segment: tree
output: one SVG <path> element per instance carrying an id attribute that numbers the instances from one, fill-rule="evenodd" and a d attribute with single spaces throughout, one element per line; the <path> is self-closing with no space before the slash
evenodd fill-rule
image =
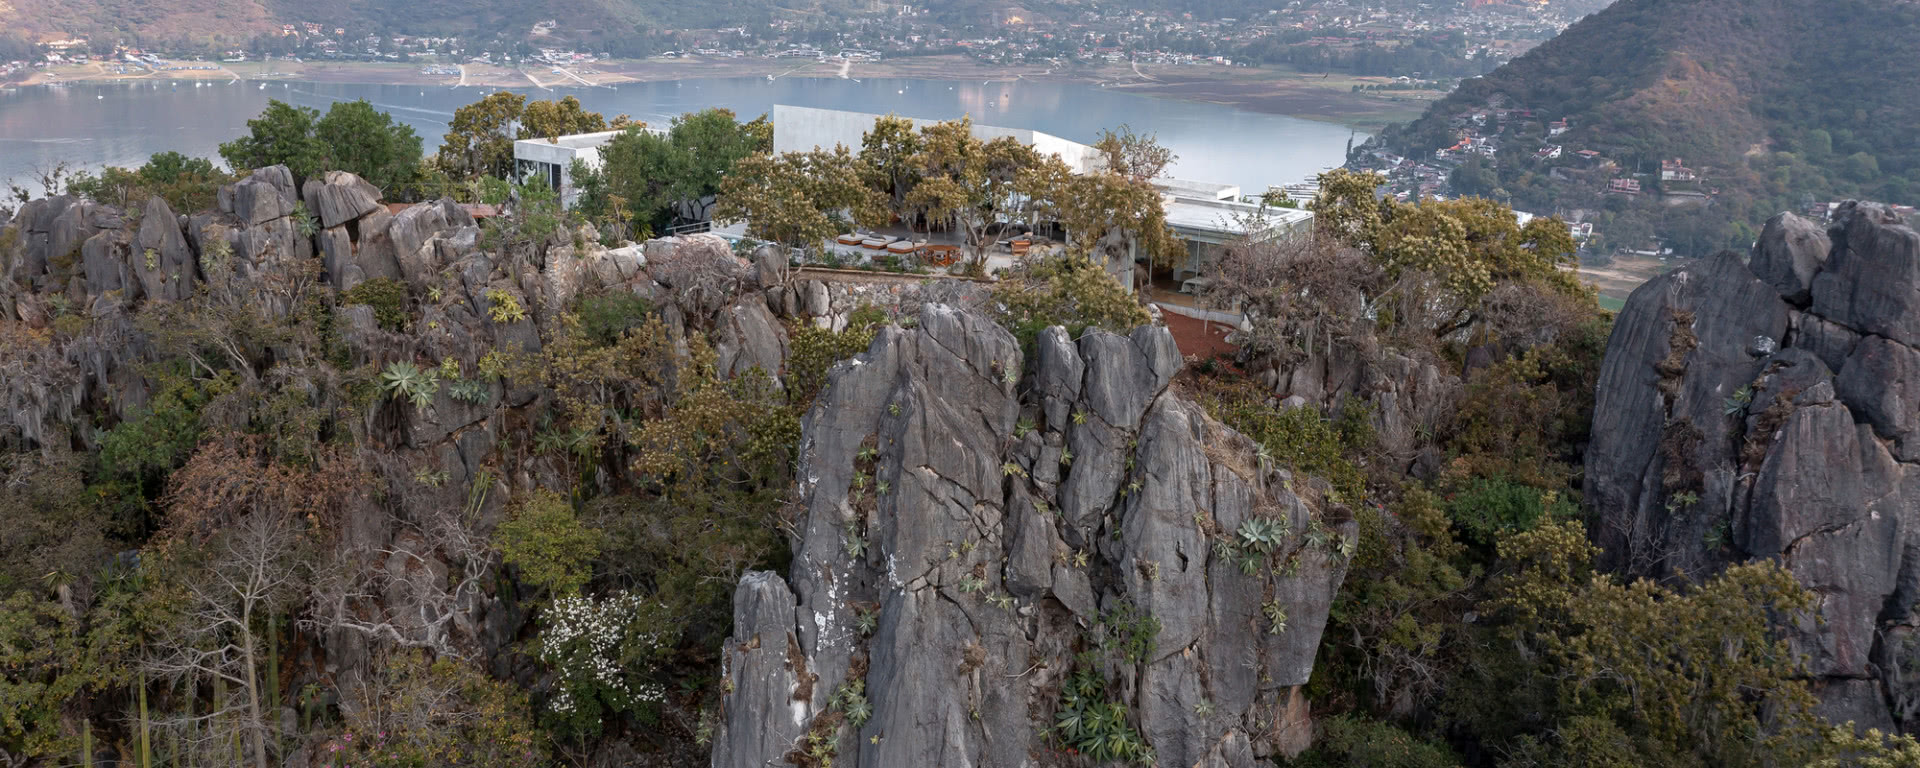
<path id="1" fill-rule="evenodd" d="M 518 139 L 544 138 L 551 142 L 561 136 L 604 131 L 609 129 L 606 121 L 600 113 L 585 111 L 577 98 L 570 95 L 556 101 L 536 101 L 525 104 L 518 133 Z"/>
<path id="2" fill-rule="evenodd" d="M 917 179 L 911 160 L 922 148 L 921 138 L 914 128 L 911 120 L 891 115 L 877 118 L 873 129 L 864 134 L 859 158 L 863 164 L 867 183 L 888 196 L 891 209 L 896 213 L 902 212 L 906 196 Z"/>
<path id="3" fill-rule="evenodd" d="M 1052 257 L 1017 266 L 1007 277 L 996 284 L 994 292 L 996 319 L 1029 349 L 1039 333 L 1048 327 L 1062 326 L 1075 338 L 1087 328 L 1098 328 L 1121 334 L 1151 322 L 1147 312 L 1099 263 L 1085 257 L 1070 254 Z"/>
<path id="4" fill-rule="evenodd" d="M 255 768 L 269 768 L 268 738 L 279 729 L 269 710 L 277 704 L 266 697 L 264 674 L 268 640 L 262 629 L 267 619 L 290 604 L 298 593 L 305 574 L 298 557 L 299 523 L 284 509 L 256 509 L 216 536 L 204 552 L 208 559 L 202 577 L 188 581 L 188 607 L 182 620 L 161 642 L 157 654 L 146 663 L 148 673 L 193 687 L 203 680 L 215 681 L 228 695 L 216 698 L 208 714 L 175 718 L 170 724 L 180 729 L 207 727 L 212 736 L 206 743 L 219 749 L 232 738 L 245 741 Z"/>
<path id="5" fill-rule="evenodd" d="M 336 103 L 315 126 L 315 135 L 326 147 L 325 169 L 351 171 L 380 189 L 393 192 L 415 182 L 422 154 L 421 140 L 410 127 L 393 119 L 390 114 L 377 111 L 365 100 Z"/>
<path id="6" fill-rule="evenodd" d="M 525 96 L 508 91 L 498 91 L 474 103 L 457 109 L 439 153 L 440 162 L 457 178 L 468 179 L 484 176 L 507 178 L 513 171 L 513 136 L 508 133 L 508 127 L 521 118 L 526 104 Z"/>
<path id="7" fill-rule="evenodd" d="M 1108 171 L 1068 176 L 1050 196 L 1059 221 L 1066 230 L 1070 246 L 1076 252 L 1089 255 L 1101 261 L 1111 273 L 1132 269 L 1136 255 L 1146 255 L 1150 264 L 1170 266 L 1186 255 L 1186 246 L 1166 224 L 1164 206 L 1159 191 L 1148 182 Z"/>
<path id="8" fill-rule="evenodd" d="M 723 180 L 713 218 L 717 221 L 747 221 L 750 235 L 794 246 L 815 246 L 841 228 L 836 218 L 843 210 L 864 226 L 876 226 L 885 220 L 884 197 L 861 181 L 861 165 L 845 147 L 775 155 L 756 154 L 741 158 Z"/>
<path id="9" fill-rule="evenodd" d="M 430 659 L 420 651 L 393 651 L 372 665 L 369 676 L 342 690 L 342 729 L 323 746 L 331 764 L 380 766 L 396 764 L 432 768 L 479 765 L 524 768 L 546 765 L 546 736 L 534 726 L 525 694 L 509 683 L 492 679 L 483 671 L 453 658 Z"/>
<path id="10" fill-rule="evenodd" d="M 1521 226 L 1511 208 L 1483 197 L 1404 203 L 1374 193 L 1383 180 L 1376 174 L 1338 170 L 1322 175 L 1322 195 L 1313 203 L 1318 235 L 1356 248 L 1370 256 L 1389 278 L 1401 278 L 1392 291 L 1399 299 L 1395 315 L 1403 322 L 1423 323 L 1437 335 L 1448 335 L 1472 324 L 1480 300 L 1499 283 L 1512 280 L 1538 281 L 1570 295 L 1587 291 L 1562 266 L 1572 263 L 1577 248 L 1566 225 L 1558 219 L 1536 218 Z"/>
<path id="11" fill-rule="evenodd" d="M 1703 765 L 1806 764 L 1821 752 L 1816 704 L 1792 647 L 1771 625 L 1770 615 L 1794 621 L 1812 612 L 1817 600 L 1781 566 L 1768 560 L 1734 566 L 1696 586 L 1671 589 L 1643 579 L 1625 585 L 1591 571 L 1595 551 L 1578 522 L 1556 522 L 1508 536 L 1499 543 L 1500 557 L 1512 564 L 1481 613 L 1499 624 L 1500 641 L 1489 645 L 1517 648 L 1541 666 L 1519 672 L 1557 690 L 1556 730 L 1537 741 L 1523 740 L 1521 752 L 1542 765 Z"/>
<path id="12" fill-rule="evenodd" d="M 907 162 L 917 181 L 905 197 L 905 203 L 933 222 L 945 222 L 964 231 L 966 244 L 974 249 L 974 264 L 983 264 L 989 241 L 987 233 L 1004 215 L 1017 214 L 1017 180 L 1041 161 L 1038 152 L 1008 136 L 984 142 L 973 135 L 970 118 L 933 124 L 922 129 L 918 151 Z"/>
<path id="13" fill-rule="evenodd" d="M 328 154 L 327 145 L 314 134 L 319 113 L 311 108 L 293 106 L 272 99 L 260 117 L 248 121 L 250 134 L 220 145 L 220 155 L 236 173 L 273 165 L 286 165 L 299 180 L 310 177 L 322 168 Z"/>
<path id="14" fill-rule="evenodd" d="M 1101 155 L 1105 163 L 1105 169 L 1135 182 L 1148 182 L 1162 175 L 1177 157 L 1171 149 L 1159 144 L 1153 134 L 1142 135 L 1134 133 L 1129 126 L 1123 124 L 1116 129 L 1104 131 L 1101 137 L 1093 146 Z"/>
<path id="15" fill-rule="evenodd" d="M 664 228 L 676 217 L 692 220 L 705 220 L 711 213 L 706 209 L 720 191 L 723 178 L 739 160 L 759 152 L 760 140 L 753 130 L 736 122 L 731 111 L 711 109 L 678 117 L 665 137 L 637 128 L 629 129 L 602 149 L 602 169 L 609 193 L 625 201 L 634 218 L 656 229 Z"/>
<path id="16" fill-rule="evenodd" d="M 209 160 L 202 158 L 191 158 L 176 152 L 168 151 L 153 155 L 136 173 L 152 192 L 163 197 L 174 211 L 184 213 L 208 209 L 215 205 L 218 187 L 229 182 L 229 176 L 223 173 Z"/>

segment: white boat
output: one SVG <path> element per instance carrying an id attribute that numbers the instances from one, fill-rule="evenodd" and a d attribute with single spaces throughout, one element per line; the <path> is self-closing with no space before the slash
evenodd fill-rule
<path id="1" fill-rule="evenodd" d="M 769 74 L 765 77 L 770 83 L 776 79 L 774 75 Z"/>

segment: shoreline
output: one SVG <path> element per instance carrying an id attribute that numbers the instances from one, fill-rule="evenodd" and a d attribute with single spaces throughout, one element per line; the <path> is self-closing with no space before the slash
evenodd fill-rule
<path id="1" fill-rule="evenodd" d="M 850 63 L 749 58 L 609 60 L 573 68 L 539 67 L 517 68 L 479 64 L 261 61 L 188 63 L 209 69 L 118 72 L 102 61 L 38 71 L 0 88 L 77 83 L 100 84 L 170 81 L 267 81 L 540 89 L 614 87 L 622 83 L 760 77 L 851 78 L 902 78 L 944 81 L 984 80 L 1079 84 L 1114 89 L 1162 100 L 1219 104 L 1257 113 L 1282 115 L 1337 124 L 1372 133 L 1387 124 L 1414 118 L 1436 94 L 1351 92 L 1352 85 L 1387 82 L 1387 78 L 1300 73 L 1268 68 L 1116 63 L 1058 71 L 1035 65 L 989 66 L 957 54 Z M 456 67 L 460 74 L 424 74 L 423 66 Z"/>

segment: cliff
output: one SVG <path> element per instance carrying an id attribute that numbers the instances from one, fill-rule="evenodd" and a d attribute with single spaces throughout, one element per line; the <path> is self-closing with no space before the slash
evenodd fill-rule
<path id="1" fill-rule="evenodd" d="M 1915 409 L 1920 389 L 1920 236 L 1881 205 L 1848 202 L 1827 229 L 1788 213 L 1772 218 L 1748 259 L 1729 252 L 1667 273 L 1636 290 L 1616 322 L 1600 376 L 1586 481 L 1596 540 L 1612 568 L 1655 577 L 1700 578 L 1731 562 L 1777 558 L 1819 598 L 1818 619 L 1790 629 L 1797 651 L 1805 655 L 1830 720 L 1911 731 L 1920 691 L 1909 671 L 1920 657 L 1912 611 L 1920 584 L 1920 469 L 1920 425 Z"/>
<path id="2" fill-rule="evenodd" d="M 725 646 L 724 727 L 716 738 L 713 766 L 732 768 L 790 761 L 810 766 L 831 755 L 848 765 L 1068 765 L 1072 730 L 1054 726 L 1075 709 L 1076 674 L 1093 676 L 1121 712 L 1138 713 L 1137 742 L 1165 765 L 1254 766 L 1257 758 L 1304 749 L 1312 731 L 1302 695 L 1330 606 L 1346 568 L 1340 543 L 1358 535 L 1344 511 L 1312 504 L 1310 486 L 1255 456 L 1255 447 L 1169 387 L 1181 361 L 1165 328 L 1141 328 L 1124 337 L 1097 331 L 1073 341 L 1057 328 L 1043 333 L 1030 360 L 1005 330 L 954 309 L 924 309 L 915 328 L 884 330 L 866 353 L 841 366 L 805 420 L 792 574 L 748 573 L 735 595 L 735 633 Z M 1291 532 L 1260 567 L 1245 572 L 1225 555 L 1248 526 L 1268 524 Z M 849 717 L 846 691 L 865 691 L 859 717 Z"/>

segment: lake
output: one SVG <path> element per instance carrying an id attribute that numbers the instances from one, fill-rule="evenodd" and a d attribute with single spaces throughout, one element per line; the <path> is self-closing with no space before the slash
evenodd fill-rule
<path id="1" fill-rule="evenodd" d="M 1172 173 L 1180 178 L 1240 185 L 1248 193 L 1306 180 L 1324 168 L 1341 164 L 1350 138 L 1356 144 L 1368 138 L 1341 125 L 1246 111 L 1223 105 L 1154 99 L 1090 85 L 1023 81 L 940 81 L 876 78 L 853 80 L 789 77 L 771 81 L 760 78 L 701 79 L 565 89 L 514 89 L 536 100 L 575 95 L 589 110 L 660 124 L 679 114 L 712 106 L 725 107 L 748 119 L 781 104 L 946 119 L 969 115 L 978 123 L 1035 130 L 1090 144 L 1102 130 L 1128 123 L 1136 132 L 1152 133 L 1179 155 Z M 270 98 L 325 111 L 335 101 L 364 99 L 415 128 L 429 153 L 439 145 L 453 111 L 497 88 L 245 81 L 204 83 L 160 81 L 147 83 L 81 83 L 0 90 L 0 178 L 26 183 L 36 170 L 63 161 L 78 167 L 137 166 L 154 153 L 170 150 L 217 160 L 217 145 L 245 132 L 245 121 L 258 115 Z"/>

